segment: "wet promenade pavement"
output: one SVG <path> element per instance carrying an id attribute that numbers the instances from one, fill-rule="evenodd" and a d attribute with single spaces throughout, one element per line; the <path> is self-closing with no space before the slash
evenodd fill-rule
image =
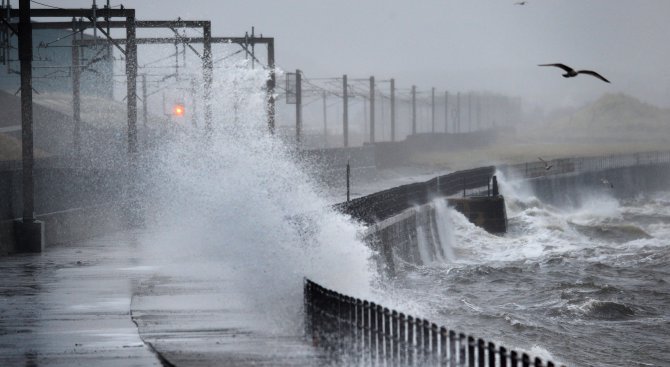
<path id="1" fill-rule="evenodd" d="M 324 364 L 323 356 L 303 341 L 302 334 L 290 335 L 268 331 L 257 323 L 264 315 L 250 311 L 242 305 L 233 285 L 224 281 L 209 279 L 205 276 L 187 278 L 174 275 L 171 270 L 152 265 L 147 252 L 132 233 L 121 233 L 72 244 L 51 246 L 43 254 L 0 256 L 0 366 L 158 366 L 162 365 L 195 366 L 227 365 L 236 366 L 259 365 L 315 366 Z"/>

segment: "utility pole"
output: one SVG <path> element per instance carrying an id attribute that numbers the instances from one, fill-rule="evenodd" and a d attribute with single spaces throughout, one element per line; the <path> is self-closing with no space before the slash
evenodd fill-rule
<path id="1" fill-rule="evenodd" d="M 381 130 L 380 139 L 382 142 L 385 138 L 386 127 L 385 122 L 385 111 L 384 100 L 384 96 L 380 94 L 380 124 Z"/>
<path id="2" fill-rule="evenodd" d="M 395 120 L 395 80 L 392 78 L 390 81 L 390 98 L 391 120 L 391 141 L 395 143 L 395 129 L 396 131 Z"/>
<path id="3" fill-rule="evenodd" d="M 211 22 L 206 22 L 203 26 L 203 78 L 204 83 L 203 87 L 204 107 L 205 130 L 207 134 L 211 134 L 212 130 L 212 108 L 211 95 L 213 79 L 213 63 L 211 49 Z M 271 81 L 274 76 L 274 64 L 269 65 L 271 72 Z M 274 125 L 271 125 L 271 132 L 273 130 Z M 268 90 L 269 89 L 270 79 L 268 82 Z"/>
<path id="4" fill-rule="evenodd" d="M 349 159 L 347 162 L 346 169 L 346 198 L 347 204 L 350 200 L 350 178 L 351 174 L 350 165 Z"/>
<path id="5" fill-rule="evenodd" d="M 275 98 L 274 93 L 276 82 L 275 64 L 274 43 L 274 38 L 267 43 L 268 61 L 268 66 L 270 75 L 266 83 L 267 94 L 268 102 L 267 110 L 268 116 L 268 127 L 271 134 L 274 134 L 275 130 Z"/>
<path id="6" fill-rule="evenodd" d="M 435 131 L 435 88 L 433 87 L 431 91 L 431 119 L 432 127 L 431 131 L 434 135 Z"/>
<path id="7" fill-rule="evenodd" d="M 126 48 L 126 65 L 127 87 L 127 105 L 128 127 L 128 150 L 133 160 L 138 150 L 137 143 L 137 79 L 136 81 L 138 65 L 137 54 L 136 31 L 135 16 L 133 12 L 132 16 L 126 16 L 126 37 L 127 41 Z"/>
<path id="8" fill-rule="evenodd" d="M 461 114 L 460 97 L 461 93 L 459 91 L 456 96 L 456 133 L 461 133 Z"/>
<path id="9" fill-rule="evenodd" d="M 19 24 L 18 28 L 19 38 L 19 54 L 21 74 L 21 114 L 22 136 L 22 180 L 23 212 L 22 221 L 18 222 L 16 227 L 19 246 L 18 252 L 42 252 L 44 248 L 44 223 L 35 220 L 34 211 L 34 178 L 33 174 L 34 160 L 33 135 L 33 112 L 32 89 L 32 33 L 30 0 L 19 0 Z"/>
<path id="10" fill-rule="evenodd" d="M 323 107 L 323 114 L 324 134 L 324 147 L 327 148 L 328 146 L 328 141 L 327 120 L 327 96 L 326 91 L 322 91 Z"/>
<path id="11" fill-rule="evenodd" d="M 148 120 L 148 102 L 146 74 L 141 74 L 142 82 L 142 105 L 143 127 L 146 135 Z M 195 98 L 195 90 L 194 83 L 192 83 L 192 93 Z"/>
<path id="12" fill-rule="evenodd" d="M 477 117 L 476 121 L 477 125 L 477 130 L 480 130 L 481 128 L 481 99 L 479 95 L 477 96 L 476 97 L 476 109 Z"/>
<path id="13" fill-rule="evenodd" d="M 301 71 L 296 68 L 295 76 L 296 74 L 296 143 L 299 145 L 301 141 L 302 116 L 302 104 Z"/>
<path id="14" fill-rule="evenodd" d="M 343 139 L 344 147 L 348 147 L 349 144 L 348 139 L 348 89 L 347 76 L 346 73 L 343 77 Z"/>
<path id="15" fill-rule="evenodd" d="M 416 126 L 416 86 L 413 85 L 412 88 L 412 135 L 415 135 L 417 131 Z"/>
<path id="16" fill-rule="evenodd" d="M 472 132 L 473 128 L 472 127 L 472 92 L 469 92 L 468 95 L 468 132 Z"/>
<path id="17" fill-rule="evenodd" d="M 449 98 L 449 92 L 447 91 L 445 91 L 445 108 L 444 112 L 445 112 L 444 131 L 446 133 L 448 133 L 448 116 L 449 110 L 448 106 Z"/>
<path id="18" fill-rule="evenodd" d="M 80 109 L 81 104 L 80 97 L 80 73 L 81 75 L 80 63 L 79 46 L 75 44 L 77 36 L 74 34 L 72 40 L 72 84 L 73 100 L 72 104 L 73 110 L 73 122 L 74 126 L 73 137 L 74 154 L 79 157 L 80 149 L 80 128 L 81 124 Z"/>
<path id="19" fill-rule="evenodd" d="M 370 125 L 369 129 L 370 137 L 370 143 L 373 144 L 375 143 L 375 80 L 374 76 L 371 76 L 369 81 L 370 85 L 369 89 L 370 111 Z"/>
<path id="20" fill-rule="evenodd" d="M 192 124 L 194 128 L 198 126 L 197 119 L 197 94 L 196 81 L 194 77 L 191 77 L 191 97 L 192 105 L 190 109 L 191 111 L 190 115 Z M 147 114 L 147 106 L 148 102 L 145 97 L 143 97 L 144 117 L 145 130 L 146 130 Z M 143 73 L 143 93 L 146 93 L 146 79 Z"/>

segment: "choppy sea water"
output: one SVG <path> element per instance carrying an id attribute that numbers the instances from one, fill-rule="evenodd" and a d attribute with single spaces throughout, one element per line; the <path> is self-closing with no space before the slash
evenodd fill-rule
<path id="1" fill-rule="evenodd" d="M 507 188 L 506 194 L 510 232 L 503 236 L 494 236 L 469 223 L 465 217 L 449 208 L 439 217 L 454 229 L 442 245 L 451 253 L 448 260 L 421 266 L 405 264 L 387 291 L 393 293 L 392 298 L 412 300 L 410 307 L 436 323 L 570 366 L 670 366 L 670 191 L 623 200 L 616 199 L 605 189 L 578 207 L 560 208 L 547 205 L 529 194 Z"/>

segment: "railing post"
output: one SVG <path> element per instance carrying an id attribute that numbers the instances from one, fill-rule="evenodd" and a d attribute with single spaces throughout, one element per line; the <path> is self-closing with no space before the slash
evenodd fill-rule
<path id="1" fill-rule="evenodd" d="M 542 367 L 543 365 L 542 360 L 538 357 L 536 357 L 534 361 L 534 367 Z"/>
<path id="2" fill-rule="evenodd" d="M 357 314 L 356 299 L 350 296 L 346 296 L 347 305 L 348 311 L 348 321 L 349 337 L 351 338 L 351 342 L 355 345 L 353 345 L 358 353 L 357 344 L 358 346 L 357 337 L 358 333 L 357 322 Z"/>
<path id="3" fill-rule="evenodd" d="M 466 337 L 464 333 L 460 333 L 459 336 L 459 362 L 462 367 L 466 364 Z"/>
<path id="4" fill-rule="evenodd" d="M 384 314 L 384 330 L 385 358 L 387 359 L 392 358 L 393 355 L 391 341 L 392 334 L 391 333 L 390 311 L 388 308 L 384 308 L 383 312 Z"/>
<path id="5" fill-rule="evenodd" d="M 370 309 L 370 314 L 369 318 L 370 322 L 370 349 L 371 359 L 375 361 L 377 354 L 377 334 L 378 330 L 377 319 L 377 305 L 373 302 L 371 302 L 369 307 Z"/>
<path id="6" fill-rule="evenodd" d="M 399 350 L 400 352 L 399 357 L 399 361 L 400 365 L 408 365 L 407 356 L 407 350 L 408 346 L 407 341 L 407 332 L 406 317 L 404 313 L 399 313 L 399 326 L 398 330 L 399 334 Z"/>
<path id="7" fill-rule="evenodd" d="M 468 364 L 469 367 L 475 367 L 475 340 L 472 336 L 468 336 L 467 341 Z"/>
<path id="8" fill-rule="evenodd" d="M 363 353 L 368 354 L 371 347 L 370 342 L 370 334 L 371 330 L 370 319 L 370 303 L 367 301 L 363 301 L 363 327 L 362 331 L 363 345 Z"/>
<path id="9" fill-rule="evenodd" d="M 415 334 L 416 344 L 415 342 L 416 350 L 416 359 L 419 360 L 422 358 L 423 352 L 423 329 L 422 331 L 423 324 L 423 320 L 419 318 L 415 318 L 414 322 L 415 326 Z"/>
<path id="10" fill-rule="evenodd" d="M 444 366 L 448 365 L 448 359 L 447 348 L 448 340 L 448 332 L 446 328 L 445 327 L 441 327 L 439 332 L 440 334 L 440 356 L 439 360 L 441 365 Z"/>
<path id="11" fill-rule="evenodd" d="M 479 338 L 477 341 L 478 367 L 486 367 L 485 364 L 486 360 L 485 355 L 485 343 L 483 339 Z"/>
<path id="12" fill-rule="evenodd" d="M 413 364 L 414 355 L 415 337 L 415 319 L 411 316 L 407 316 L 407 338 L 408 364 L 411 365 Z"/>
<path id="13" fill-rule="evenodd" d="M 488 345 L 488 365 L 491 367 L 492 367 L 496 365 L 495 360 L 496 349 L 495 348 L 495 344 L 491 342 L 489 342 Z"/>
<path id="14" fill-rule="evenodd" d="M 500 367 L 507 367 L 507 349 L 501 346 L 499 349 L 500 357 Z"/>
<path id="15" fill-rule="evenodd" d="M 510 356 L 510 366 L 513 367 L 518 367 L 519 358 L 518 357 L 518 353 L 515 351 L 511 351 Z"/>
<path id="16" fill-rule="evenodd" d="M 456 335 L 455 331 L 451 330 L 449 332 L 449 366 L 455 366 L 457 361 L 456 356 Z"/>
<path id="17" fill-rule="evenodd" d="M 522 366 L 525 367 L 530 367 L 530 358 L 528 354 L 524 353 L 522 355 Z"/>
<path id="18" fill-rule="evenodd" d="M 384 314 L 384 310 L 382 306 L 378 305 L 376 306 L 376 310 L 377 336 L 376 334 L 378 350 L 378 355 L 380 359 L 385 357 L 384 352 L 383 336 L 384 330 L 383 320 Z"/>
<path id="19" fill-rule="evenodd" d="M 434 323 L 430 323 L 431 331 L 431 344 L 430 348 L 433 353 L 437 355 L 438 348 L 439 330 L 438 326 Z"/>
<path id="20" fill-rule="evenodd" d="M 435 323 L 431 323 L 431 356 L 432 362 L 433 364 L 438 363 L 439 359 L 438 346 L 439 331 L 438 327 Z"/>
<path id="21" fill-rule="evenodd" d="M 424 353 L 429 356 L 430 350 L 430 344 L 431 340 L 430 333 L 431 329 L 429 321 L 424 319 L 423 322 L 423 345 Z"/>
<path id="22" fill-rule="evenodd" d="M 356 318 L 355 339 L 357 351 L 357 354 L 360 355 L 365 352 L 365 335 L 364 314 L 364 310 L 365 312 L 363 301 L 359 299 L 354 299 L 355 304 L 354 309 L 355 314 Z"/>
<path id="23" fill-rule="evenodd" d="M 393 344 L 394 356 L 394 358 L 399 358 L 399 353 L 400 347 L 399 349 L 400 344 L 398 328 L 398 312 L 394 310 L 393 310 L 391 314 L 391 328 Z"/>

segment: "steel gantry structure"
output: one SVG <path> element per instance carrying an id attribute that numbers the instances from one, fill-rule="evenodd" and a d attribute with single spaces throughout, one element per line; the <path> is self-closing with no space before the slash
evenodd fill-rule
<path id="1" fill-rule="evenodd" d="M 21 251 L 34 252 L 41 252 L 43 248 L 43 224 L 36 221 L 34 213 L 34 183 L 33 170 L 34 166 L 32 80 L 32 64 L 33 54 L 32 29 L 71 29 L 75 32 L 82 32 L 87 29 L 92 29 L 96 35 L 96 39 L 73 41 L 72 49 L 72 63 L 73 119 L 74 124 L 73 139 L 75 151 L 79 150 L 81 125 L 79 88 L 81 68 L 79 64 L 79 48 L 90 43 L 97 44 L 102 43 L 97 38 L 97 31 L 106 37 L 104 42 L 117 48 L 125 55 L 125 69 L 127 85 L 127 118 L 128 152 L 132 165 L 138 152 L 137 141 L 137 83 L 138 61 L 137 48 L 138 44 L 154 44 L 183 42 L 201 58 L 203 71 L 206 127 L 209 133 L 212 128 L 211 93 L 213 68 L 211 43 L 234 43 L 240 45 L 256 60 L 252 50 L 256 44 L 267 44 L 267 67 L 269 71 L 269 77 L 266 84 L 267 96 L 268 129 L 273 133 L 275 126 L 275 83 L 274 39 L 269 37 L 249 37 L 211 37 L 211 21 L 188 21 L 184 20 L 152 21 L 137 21 L 135 9 L 115 9 L 110 7 L 83 9 L 43 8 L 31 9 L 29 0 L 19 0 L 19 9 L 1 8 L 0 21 L 14 35 L 18 36 L 19 49 L 18 50 L 21 67 L 21 89 L 23 209 L 22 220 L 17 227 L 21 245 Z M 175 34 L 175 38 L 138 38 L 136 34 L 137 28 L 163 28 L 172 30 Z M 202 28 L 203 38 L 188 38 L 180 35 L 176 28 Z M 125 39 L 112 39 L 110 28 L 125 28 Z M 32 18 L 68 18 L 72 21 L 56 21 L 33 23 Z M 203 51 L 201 56 L 190 44 L 203 43 Z M 14 27 L 16 18 L 18 21 L 18 28 Z M 123 17 L 122 21 L 114 20 Z"/>
<path id="2" fill-rule="evenodd" d="M 263 44 L 267 46 L 267 63 L 266 67 L 269 72 L 269 76 L 266 84 L 267 98 L 268 130 L 273 133 L 275 129 L 275 98 L 274 94 L 276 84 L 275 65 L 274 38 L 250 36 L 238 37 L 211 37 L 211 26 L 209 21 L 188 21 L 179 20 L 175 21 L 136 21 L 137 28 L 169 28 L 175 31 L 175 37 L 164 37 L 136 38 L 132 41 L 135 45 L 164 44 L 185 43 L 203 62 L 203 71 L 205 102 L 205 122 L 207 130 L 211 130 L 212 113 L 211 108 L 211 94 L 213 67 L 211 45 L 216 44 L 239 44 L 247 54 L 251 56 L 254 61 L 258 61 L 249 46 L 253 47 L 257 44 Z M 176 32 L 176 28 L 182 28 L 187 27 L 192 28 L 203 26 L 203 37 L 183 37 Z M 115 39 L 109 38 L 109 42 L 113 43 L 117 48 L 122 49 L 121 45 L 125 44 L 127 49 L 132 42 L 128 39 Z M 74 43 L 78 46 L 90 46 L 96 44 L 97 40 L 90 39 L 88 40 L 79 40 Z M 203 55 L 199 54 L 192 44 L 203 44 Z"/>

